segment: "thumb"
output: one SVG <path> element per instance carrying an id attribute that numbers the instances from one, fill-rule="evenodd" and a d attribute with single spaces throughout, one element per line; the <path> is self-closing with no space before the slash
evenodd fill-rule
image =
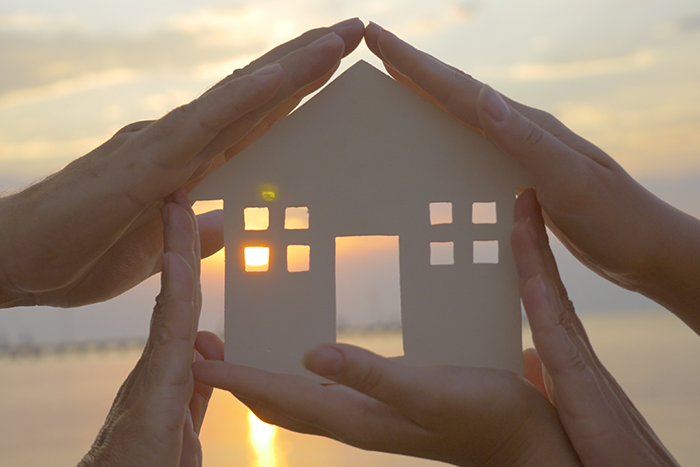
<path id="1" fill-rule="evenodd" d="M 406 388 L 415 389 L 421 379 L 415 368 L 392 361 L 361 348 L 345 344 L 321 344 L 307 353 L 304 357 L 303 364 L 309 370 L 328 379 L 339 383 L 387 404 L 399 407 L 413 400 L 413 391 L 407 391 Z"/>

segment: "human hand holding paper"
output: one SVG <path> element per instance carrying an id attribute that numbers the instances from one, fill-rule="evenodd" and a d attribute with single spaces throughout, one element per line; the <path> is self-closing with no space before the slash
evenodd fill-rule
<path id="1" fill-rule="evenodd" d="M 44 180 L 14 195 L 0 198 L 0 306 L 45 305 L 68 307 L 106 300 L 127 290 L 161 269 L 160 254 L 162 247 L 162 224 L 159 213 L 163 198 L 180 187 L 190 188 L 209 171 L 235 154 L 293 109 L 302 97 L 322 85 L 339 64 L 341 58 L 351 52 L 362 39 L 363 24 L 356 18 L 331 27 L 313 30 L 271 51 L 241 70 L 237 70 L 199 98 L 169 113 L 160 120 L 129 124 L 103 145 Z M 217 251 L 223 244 L 220 213 L 202 216 L 200 223 L 204 256 Z"/>
<path id="2" fill-rule="evenodd" d="M 142 356 L 120 389 L 103 426 L 90 450 L 80 463 L 79 467 L 135 466 L 190 467 L 203 465 L 199 436 L 212 388 L 194 381 L 190 367 L 194 357 L 202 358 L 193 351 L 201 307 L 200 266 L 200 249 L 196 218 L 189 205 L 184 190 L 178 190 L 166 203 L 162 210 L 164 229 L 164 245 L 162 286 L 152 317 L 150 334 Z"/>
<path id="3" fill-rule="evenodd" d="M 700 278 L 700 243 L 696 240 L 700 233 L 700 221 L 677 210 L 654 196 L 633 179 L 609 156 L 596 146 L 577 135 L 549 114 L 523 105 L 502 96 L 470 76 L 418 50 L 376 25 L 370 23 L 365 32 L 365 39 L 368 46 L 385 64 L 390 74 L 410 88 L 442 107 L 461 121 L 483 133 L 488 139 L 518 162 L 533 179 L 538 199 L 544 210 L 548 225 L 575 256 L 595 272 L 621 286 L 642 293 L 670 309 L 700 334 L 700 289 L 696 286 Z"/>
<path id="4" fill-rule="evenodd" d="M 263 420 L 297 432 L 321 435 L 362 448 L 439 460 L 462 466 L 483 465 L 663 465 L 674 466 L 675 462 L 619 386 L 597 358 L 566 294 L 549 247 L 540 210 L 532 190 L 521 195 L 516 205 L 516 221 L 512 242 L 521 283 L 523 299 L 539 355 L 531 350 L 525 352 L 525 379 L 503 370 L 455 367 L 422 368 L 403 365 L 349 345 L 325 344 L 312 350 L 305 358 L 305 367 L 339 384 L 321 385 L 301 377 L 275 374 L 223 362 L 223 343 L 212 333 L 199 333 L 197 347 L 206 360 L 193 364 L 194 377 L 205 384 L 231 391 Z"/>

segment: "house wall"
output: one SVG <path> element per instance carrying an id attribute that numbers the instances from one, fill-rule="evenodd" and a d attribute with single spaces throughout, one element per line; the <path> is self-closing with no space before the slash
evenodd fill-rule
<path id="1" fill-rule="evenodd" d="M 225 199 L 227 271 L 227 355 L 234 355 L 237 361 L 275 371 L 305 372 L 298 363 L 302 353 L 318 342 L 335 340 L 334 254 L 335 236 L 399 235 L 401 287 L 405 359 L 420 364 L 445 363 L 491 366 L 519 370 L 521 365 L 519 297 L 509 244 L 515 188 L 528 183 L 514 163 L 483 139 L 440 110 L 365 64 L 353 67 L 314 98 L 214 174 L 208 195 Z M 242 247 L 253 244 L 268 245 L 272 251 L 269 272 L 253 273 L 243 271 Z M 290 273 L 285 270 L 283 253 L 288 244 L 311 245 L 310 271 Z M 474 240 L 499 240 L 499 264 L 472 264 L 471 249 Z M 247 207 L 269 207 L 270 225 L 266 231 L 244 231 L 242 212 Z M 309 229 L 285 231 L 282 222 L 285 207 L 306 205 L 309 209 Z M 454 265 L 430 265 L 430 241 L 454 241 Z M 471 218 L 472 202 L 497 202 L 497 224 L 474 225 Z M 430 202 L 453 202 L 453 223 L 448 225 L 430 225 L 429 206 Z M 275 200 L 264 200 L 260 193 L 268 186 L 276 186 Z"/>

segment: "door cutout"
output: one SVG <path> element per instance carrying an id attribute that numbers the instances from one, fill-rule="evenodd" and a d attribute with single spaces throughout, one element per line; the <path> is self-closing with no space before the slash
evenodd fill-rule
<path id="1" fill-rule="evenodd" d="M 335 238 L 336 329 L 339 342 L 347 343 L 363 347 L 385 357 L 403 356 L 403 342 L 401 317 L 399 250 L 399 236 L 348 236 Z"/>

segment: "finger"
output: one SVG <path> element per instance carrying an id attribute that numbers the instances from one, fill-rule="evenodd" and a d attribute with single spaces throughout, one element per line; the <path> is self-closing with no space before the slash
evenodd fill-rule
<path id="1" fill-rule="evenodd" d="M 557 193 L 571 191 L 573 187 L 564 184 L 572 185 L 572 181 L 591 179 L 588 173 L 602 166 L 608 168 L 617 167 L 613 160 L 597 148 L 579 137 L 574 138 L 582 142 L 578 146 L 585 146 L 585 154 L 574 147 L 571 143 L 573 136 L 566 142 L 555 136 L 546 127 L 526 117 L 498 93 L 485 85 L 478 94 L 477 112 L 486 136 L 497 146 L 516 160 L 533 178 L 538 186 L 543 183 L 544 187 L 556 186 L 562 189 L 549 189 Z M 551 115 L 547 117 L 552 121 L 556 120 Z"/>
<path id="2" fill-rule="evenodd" d="M 212 387 L 199 382 L 195 381 L 194 385 L 194 389 L 189 406 L 192 422 L 194 432 L 199 434 L 205 417 L 209 402 L 213 392 L 213 388 Z M 203 361 L 204 357 L 200 353 L 195 350 L 195 357 L 194 361 Z"/>
<path id="3" fill-rule="evenodd" d="M 195 345 L 196 350 L 203 356 L 205 360 L 224 360 L 224 343 L 217 335 L 209 331 L 200 331 L 197 335 Z"/>
<path id="4" fill-rule="evenodd" d="M 424 380 L 418 368 L 400 364 L 358 347 L 345 344 L 323 344 L 308 352 L 304 357 L 303 363 L 306 368 L 319 375 L 349 387 L 400 410 L 406 410 L 408 414 L 416 402 L 416 394 L 420 394 Z"/>
<path id="5" fill-rule="evenodd" d="M 576 158 L 591 159 L 607 167 L 617 166 L 614 161 L 601 150 L 573 133 L 556 119 L 547 113 L 523 105 L 499 95 L 495 103 L 501 106 L 500 115 L 498 110 L 492 113 L 501 118 L 503 113 L 501 102 L 521 118 L 517 120 L 513 117 L 519 131 L 516 135 L 510 134 L 515 128 L 509 127 L 499 132 L 495 131 L 492 117 L 485 110 L 485 106 L 492 102 L 484 99 L 485 87 L 482 83 L 458 69 L 446 64 L 406 43 L 391 33 L 375 25 L 368 25 L 364 37 L 371 50 L 375 51 L 384 61 L 438 101 L 449 113 L 475 129 L 482 129 L 493 142 L 519 161 L 536 181 L 551 180 L 546 173 L 540 174 L 541 171 L 571 170 L 571 166 L 577 162 Z M 532 150 L 525 152 L 539 141 L 548 151 L 542 154 Z M 569 161 L 568 166 L 561 166 L 572 153 L 577 157 Z M 552 163 L 551 158 L 558 156 L 560 163 Z M 486 97 L 494 97 L 492 89 Z M 565 147 L 568 152 L 560 153 Z"/>
<path id="6" fill-rule="evenodd" d="M 305 433 L 315 433 L 341 440 L 346 443 L 366 449 L 398 449 L 402 452 L 409 452 L 413 438 L 418 432 L 425 436 L 425 430 L 407 418 L 394 408 L 343 385 L 324 386 L 299 376 L 274 374 L 251 368 L 218 361 L 211 360 L 192 364 L 193 374 L 198 381 L 231 392 L 257 413 L 265 421 Z"/>
<path id="7" fill-rule="evenodd" d="M 515 223 L 512 240 L 513 250 L 521 280 L 521 295 L 537 350 L 546 370 L 547 391 L 555 404 L 561 420 L 584 463 L 600 465 L 603 459 L 612 460 L 612 465 L 641 465 L 640 459 L 652 458 L 661 461 L 670 457 L 640 414 L 614 379 L 596 357 L 590 343 L 581 331 L 583 327 L 576 317 L 571 303 L 560 296 L 561 281 L 557 273 L 547 269 L 542 257 L 552 253 L 540 237 L 546 236 L 541 218 L 536 229 L 529 228 L 521 221 Z"/>
<path id="8" fill-rule="evenodd" d="M 267 407 L 266 411 L 260 411 L 263 420 L 271 423 L 282 424 L 283 420 L 290 417 L 305 424 L 321 425 L 315 422 L 320 407 L 327 400 L 324 393 L 324 387 L 319 384 L 298 376 L 272 374 L 260 370 L 216 360 L 206 360 L 202 362 L 196 362 L 191 366 L 195 379 L 204 384 L 231 392 L 238 398 L 251 407 Z M 281 416 L 272 414 L 285 414 Z"/>
<path id="9" fill-rule="evenodd" d="M 393 78 L 423 98 L 446 111 L 448 111 L 443 104 L 434 96 L 414 82 L 401 71 L 397 69 L 385 58 L 383 53 L 378 44 L 379 37 L 383 31 L 382 28 L 371 21 L 365 30 L 365 41 L 369 49 L 382 60 L 387 71 Z M 408 49 L 413 53 L 420 53 L 415 49 Z"/>
<path id="10" fill-rule="evenodd" d="M 344 41 L 334 33 L 330 33 L 305 47 L 291 53 L 280 59 L 277 63 L 284 71 L 284 77 L 274 97 L 236 123 L 223 129 L 199 155 L 197 159 L 199 165 L 227 149 L 242 139 L 271 112 L 301 90 L 324 76 L 338 64 L 344 51 Z"/>
<path id="11" fill-rule="evenodd" d="M 438 101 L 443 108 L 468 125 L 477 128 L 481 126 L 473 105 L 477 96 L 482 84 L 470 76 L 453 67 L 446 64 L 406 43 L 390 32 L 375 25 L 369 25 L 365 32 L 365 40 L 369 48 L 379 56 L 384 62 L 407 78 L 417 86 Z"/>
<path id="12" fill-rule="evenodd" d="M 356 48 L 362 38 L 363 24 L 357 19 L 352 19 L 329 28 L 324 28 L 312 31 L 270 52 L 243 69 L 235 72 L 210 91 L 241 76 L 245 76 L 263 66 L 282 65 L 286 77 L 274 98 L 255 112 L 241 119 L 227 129 L 200 154 L 197 163 L 201 167 L 192 174 L 193 180 L 199 180 L 209 173 L 218 165 L 242 150 L 295 108 L 303 97 L 317 89 L 328 81 L 338 66 L 340 58 Z M 225 159 L 219 162 L 213 159 L 225 150 Z M 214 167 L 204 160 L 214 162 Z M 188 186 L 191 190 L 196 183 Z"/>
<path id="13" fill-rule="evenodd" d="M 557 295 L 560 301 L 573 310 L 565 286 L 561 280 L 557 264 L 549 245 L 549 239 L 545 229 L 542 210 L 538 202 L 535 190 L 529 189 L 519 195 L 514 207 L 515 224 L 513 230 L 514 251 L 517 255 L 516 266 L 520 278 L 521 288 L 530 279 L 542 273 L 547 277 L 554 278 L 553 283 L 557 290 Z M 591 347 L 586 331 L 574 312 L 567 315 L 579 336 L 583 338 L 586 344 Z M 526 255 L 529 259 L 519 260 Z"/>
<path id="14" fill-rule="evenodd" d="M 104 163 L 118 164 L 118 167 L 104 167 L 105 172 L 109 171 L 111 178 L 118 177 L 124 181 L 122 191 L 131 203 L 126 203 L 120 198 L 120 205 L 115 207 L 124 210 L 124 203 L 128 209 L 127 214 L 132 215 L 134 207 L 143 209 L 154 201 L 162 199 L 175 189 L 186 184 L 202 163 L 201 156 L 203 151 L 227 129 L 272 99 L 283 82 L 283 71 L 279 65 L 271 65 L 252 74 L 230 82 L 199 98 L 170 112 L 160 119 L 145 127 L 121 147 L 119 162 L 113 162 L 111 158 L 106 158 Z M 105 148 L 98 148 L 101 153 Z"/>
<path id="15" fill-rule="evenodd" d="M 542 363 L 535 349 L 530 348 L 524 350 L 523 354 L 524 366 L 524 378 L 540 391 L 540 393 L 546 397 L 549 397 L 545 385 Z"/>
<path id="16" fill-rule="evenodd" d="M 163 271 L 161 277 L 161 292 L 158 297 L 151 324 L 151 330 L 146 348 L 148 367 L 148 385 L 154 389 L 154 397 L 158 398 L 158 387 L 165 387 L 167 391 L 174 391 L 173 397 L 190 399 L 191 378 L 190 367 L 193 356 L 193 350 L 198 322 L 200 301 L 197 246 L 196 221 L 183 193 L 177 192 L 171 198 L 172 202 L 167 202 L 162 209 L 164 238 Z"/>
<path id="17" fill-rule="evenodd" d="M 286 43 L 276 47 L 261 57 L 255 60 L 243 68 L 237 70 L 213 87 L 212 89 L 218 87 L 235 78 L 253 73 L 257 70 L 269 65 L 277 62 L 289 54 L 307 46 L 330 33 L 334 33 L 342 39 L 344 44 L 344 48 L 343 57 L 347 55 L 357 47 L 362 39 L 364 26 L 362 22 L 359 18 L 353 18 L 338 23 L 332 26 L 314 29 L 306 32 L 300 36 Z"/>
<path id="18" fill-rule="evenodd" d="M 140 134 L 139 143 L 150 149 L 155 156 L 154 164 L 185 166 L 190 160 L 192 154 L 197 154 L 213 140 L 224 129 L 245 115 L 269 101 L 277 92 L 283 81 L 284 72 L 279 65 L 273 64 L 254 73 L 229 82 L 191 102 L 172 111 L 162 118 L 152 123 Z"/>
<path id="19" fill-rule="evenodd" d="M 184 258 L 176 253 L 172 252 L 163 254 L 163 270 L 161 274 L 162 290 L 158 297 L 152 318 L 151 329 L 147 343 L 149 384 L 155 387 L 184 386 L 190 382 L 189 366 L 191 365 L 196 328 L 196 309 L 195 274 Z M 189 391 L 186 396 L 189 400 Z"/>
<path id="20" fill-rule="evenodd" d="M 197 222 L 201 247 L 201 254 L 202 258 L 206 258 L 216 253 L 224 247 L 223 216 L 223 210 L 215 210 L 203 214 L 197 215 Z"/>
<path id="21" fill-rule="evenodd" d="M 303 434 L 309 434 L 326 437 L 332 439 L 337 439 L 334 434 L 321 428 L 288 416 L 284 413 L 275 408 L 264 405 L 255 401 L 238 396 L 236 396 L 239 400 L 249 408 L 255 415 L 259 419 L 265 423 L 275 425 L 286 429 L 292 431 Z"/>
<path id="22" fill-rule="evenodd" d="M 164 229 L 164 252 L 175 252 L 184 258 L 194 273 L 195 286 L 195 307 L 196 313 L 192 317 L 194 321 L 195 333 L 199 317 L 199 311 L 201 307 L 201 288 L 200 284 L 201 266 L 201 251 L 200 238 L 197 220 L 184 189 L 180 188 L 167 198 L 162 210 Z"/>
<path id="23" fill-rule="evenodd" d="M 225 160 L 229 159 L 260 137 L 279 121 L 285 117 L 293 110 L 294 110 L 304 97 L 316 90 L 326 83 L 337 69 L 339 65 L 339 62 L 322 76 L 311 83 L 305 86 L 264 116 L 261 121 L 236 143 L 225 151 Z"/>
<path id="24" fill-rule="evenodd" d="M 201 444 L 197 435 L 194 429 L 191 413 L 188 411 L 186 415 L 182 429 L 182 433 L 181 448 L 179 453 L 180 462 L 178 467 L 202 467 L 202 453 Z M 173 446 L 171 450 L 178 451 L 177 447 Z"/>
<path id="25" fill-rule="evenodd" d="M 556 297 L 556 289 L 548 278 L 544 279 L 539 275 L 527 282 L 522 291 L 522 299 L 531 324 L 533 339 L 547 371 L 547 391 L 572 442 L 584 465 L 674 465 L 673 460 L 646 422 L 613 378 L 592 355 L 592 350 L 576 332 L 566 315 L 574 311 L 566 309 Z"/>
<path id="26" fill-rule="evenodd" d="M 115 133 L 115 136 L 125 134 L 131 133 L 139 131 L 144 128 L 153 123 L 153 120 L 148 120 L 144 121 L 140 121 L 129 124 L 125 126 Z"/>

